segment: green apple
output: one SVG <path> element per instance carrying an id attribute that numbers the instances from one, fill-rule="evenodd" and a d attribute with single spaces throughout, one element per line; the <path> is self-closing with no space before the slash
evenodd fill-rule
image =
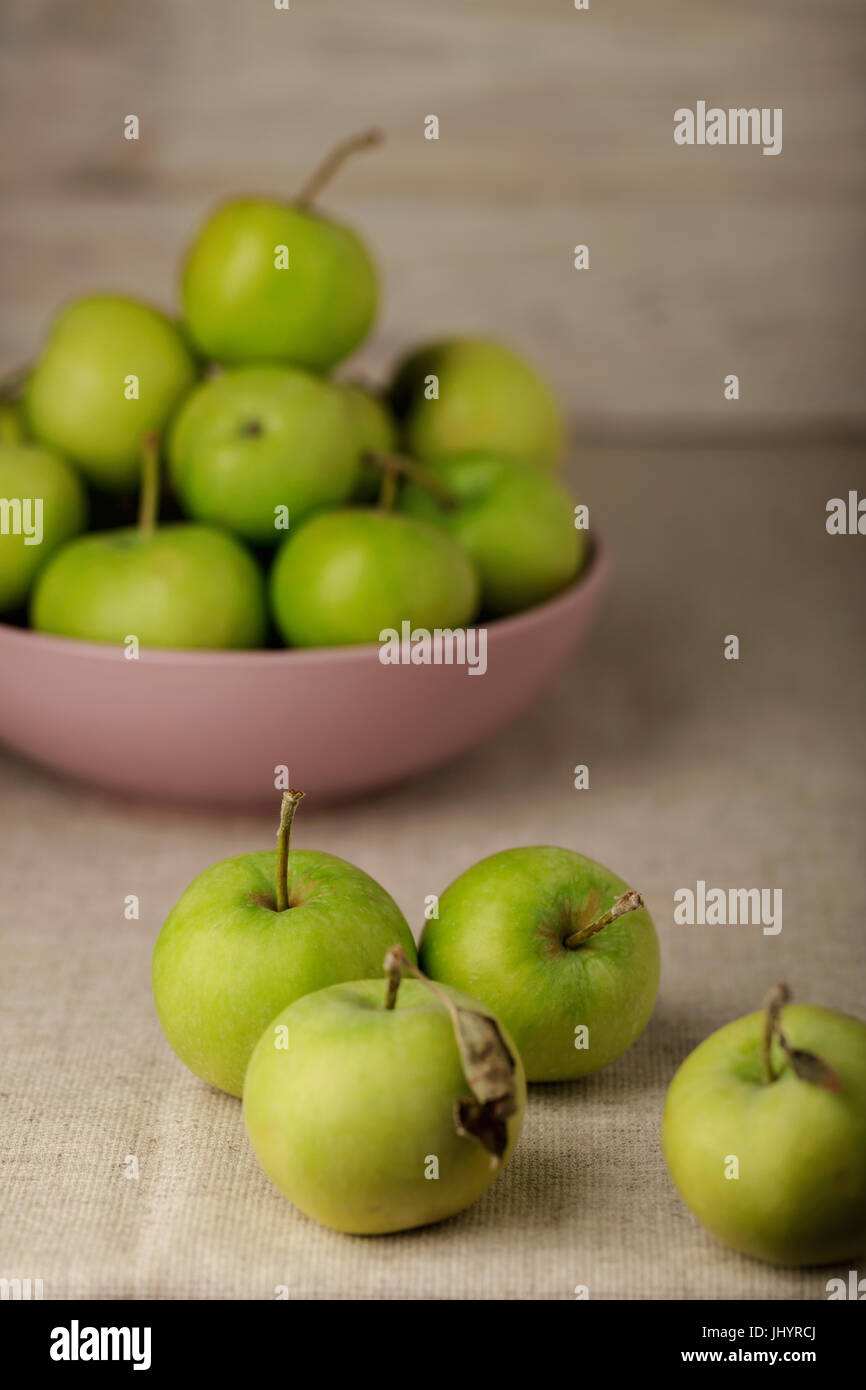
<path id="1" fill-rule="evenodd" d="M 271 605 L 276 624 L 287 644 L 299 647 L 335 646 L 378 642 L 384 629 L 401 629 L 402 621 L 427 630 L 464 627 L 475 615 L 478 602 L 478 579 L 474 566 L 463 550 L 440 529 L 409 517 L 374 509 L 359 508 L 330 511 L 314 517 L 288 538 L 278 553 L 270 574 Z"/>
<path id="2" fill-rule="evenodd" d="M 398 440 L 396 423 L 382 398 L 367 388 L 353 382 L 338 383 L 351 413 L 355 435 L 362 457 L 361 469 L 353 494 L 355 500 L 367 502 L 377 497 L 382 479 L 381 470 L 364 457 L 373 454 L 391 454 L 396 450 Z"/>
<path id="3" fill-rule="evenodd" d="M 263 645 L 267 630 L 263 578 L 253 557 L 231 536 L 215 528 L 183 523 L 162 524 L 152 537 L 143 537 L 135 527 L 81 536 L 58 551 L 38 576 L 31 606 L 31 626 L 58 635 L 105 643 L 122 643 L 133 634 L 142 646 L 166 648 L 256 648 Z"/>
<path id="4" fill-rule="evenodd" d="M 438 496 L 422 484 L 410 480 L 401 491 L 400 508 L 418 518 L 440 525 L 465 549 L 475 563 L 481 578 L 482 611 L 492 616 L 513 613 L 537 604 L 563 589 L 573 579 L 586 555 L 586 533 L 574 528 L 574 503 L 555 477 L 511 458 L 486 454 L 468 454 L 436 465 L 435 471 L 450 498 Z"/>
<path id="5" fill-rule="evenodd" d="M 168 648 L 251 648 L 263 645 L 267 626 L 264 578 L 255 560 L 237 540 L 215 527 L 183 523 L 155 525 L 158 490 L 157 444 L 147 440 L 139 525 L 79 536 L 56 551 L 38 575 L 31 598 L 30 617 L 33 628 L 63 636 L 120 645 L 133 635 L 141 646 Z"/>
<path id="6" fill-rule="evenodd" d="M 88 506 L 84 485 L 75 470 L 58 453 L 30 443 L 2 442 L 0 446 L 0 612 L 15 609 L 25 601 L 37 574 L 52 553 L 66 541 L 84 529 L 87 522 Z"/>
<path id="7" fill-rule="evenodd" d="M 398 990 L 391 973 L 400 954 L 388 952 L 389 982 L 370 980 L 332 986 L 291 1003 L 263 1032 L 250 1061 L 243 1092 L 244 1118 L 253 1149 L 267 1176 L 291 1202 L 312 1218 L 339 1231 L 354 1234 L 383 1234 L 426 1225 L 454 1215 L 484 1194 L 510 1157 L 520 1133 L 525 1103 L 525 1081 L 515 1047 L 488 1009 L 454 990 L 431 991 L 422 978 L 406 980 Z"/>
<path id="8" fill-rule="evenodd" d="M 467 452 L 488 452 L 551 468 L 558 464 L 564 445 L 564 424 L 558 403 L 546 383 L 529 364 L 511 350 L 495 342 L 474 338 L 458 338 L 430 345 L 411 354 L 398 369 L 392 390 L 392 403 L 403 428 L 406 452 L 432 464 Z"/>
<path id="9" fill-rule="evenodd" d="M 784 1006 L 790 996 L 784 984 L 770 992 L 763 1011 L 747 1015 L 713 1033 L 684 1060 L 671 1083 L 664 1110 L 663 1147 L 672 1178 L 688 1207 L 717 1239 L 736 1250 L 776 1264 L 794 1266 L 834 1263 L 866 1250 L 866 1023 L 838 1011 L 809 1005 Z"/>
<path id="10" fill-rule="evenodd" d="M 91 484 L 109 491 L 133 491 L 138 479 L 141 442 L 146 435 L 162 431 L 173 411 L 195 380 L 197 368 L 180 332 L 166 316 L 146 304 L 114 296 L 100 295 L 80 299 L 64 309 L 56 320 L 46 346 L 29 379 L 24 398 L 26 417 L 36 437 L 71 457 Z"/>
<path id="11" fill-rule="evenodd" d="M 183 308 L 191 337 L 202 354 L 224 364 L 283 361 L 317 370 L 327 370 L 355 349 L 371 328 L 378 304 L 378 276 L 367 247 L 352 229 L 317 212 L 310 203 L 345 156 L 379 140 L 373 131 L 348 142 L 333 153 L 293 202 L 248 198 L 231 201 L 216 210 L 202 228 L 188 252 L 182 279 Z"/>
<path id="12" fill-rule="evenodd" d="M 396 939 L 414 961 L 415 945 L 404 916 L 386 890 L 362 870 L 336 856 L 318 851 L 290 849 L 291 818 L 302 793 L 284 793 L 277 851 L 250 852 L 212 865 L 190 884 L 163 925 L 153 953 L 152 982 L 157 1013 L 166 1038 L 181 1060 L 202 1080 L 240 1097 L 248 1061 L 263 1030 L 281 1009 L 306 994 L 345 981 L 384 976 L 383 954 Z"/>
<path id="13" fill-rule="evenodd" d="M 286 523 L 292 528 L 314 509 L 348 501 L 360 472 L 360 451 L 353 419 L 341 389 L 296 367 L 258 366 L 229 370 L 203 383 L 189 396 L 176 417 L 168 439 L 169 468 L 175 490 L 185 511 L 198 520 L 217 523 L 256 543 L 273 545 L 285 537 Z"/>
<path id="14" fill-rule="evenodd" d="M 615 1060 L 634 1043 L 650 1019 L 658 992 L 660 967 L 658 937 L 642 899 L 611 871 L 575 852 L 553 846 L 509 849 L 481 860 L 457 878 L 439 898 L 438 918 L 427 921 L 419 947 L 420 967 L 433 978 L 481 999 L 502 1020 L 518 1047 L 529 1081 L 569 1080 L 591 1074 Z"/>

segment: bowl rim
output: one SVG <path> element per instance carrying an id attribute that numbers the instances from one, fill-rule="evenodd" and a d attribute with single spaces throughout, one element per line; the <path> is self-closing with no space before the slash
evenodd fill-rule
<path id="1" fill-rule="evenodd" d="M 299 648 L 282 647 L 261 649 L 224 648 L 164 648 L 152 646 L 141 647 L 140 659 L 165 665 L 231 665 L 241 661 L 246 665 L 300 664 L 303 660 L 329 664 L 340 664 L 380 652 L 379 642 L 349 645 Z M 568 586 L 547 600 L 512 615 L 465 625 L 466 630 L 481 627 L 491 634 L 509 635 L 555 617 L 557 612 L 568 610 L 585 589 L 597 586 L 609 568 L 609 553 L 595 532 L 589 531 L 590 550 L 586 564 Z M 95 660 L 116 660 L 118 644 L 55 635 L 0 621 L 0 645 L 9 648 L 22 647 L 60 654 L 64 652 Z"/>

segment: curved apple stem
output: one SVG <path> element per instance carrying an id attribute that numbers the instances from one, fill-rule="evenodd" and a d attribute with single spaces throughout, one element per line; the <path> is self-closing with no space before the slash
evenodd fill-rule
<path id="1" fill-rule="evenodd" d="M 330 152 L 304 184 L 294 200 L 298 206 L 307 206 L 315 199 L 321 190 L 332 178 L 345 161 L 355 154 L 384 142 L 384 132 L 374 128 L 360 133 L 341 142 Z"/>
<path id="2" fill-rule="evenodd" d="M 160 440 L 158 434 L 152 433 L 144 436 L 141 443 L 141 477 L 138 516 L 138 532 L 143 538 L 153 534 L 155 528 L 159 505 L 160 473 L 159 464 Z"/>
<path id="3" fill-rule="evenodd" d="M 304 791 L 294 790 L 283 791 L 279 826 L 276 877 L 276 910 L 280 912 L 289 909 L 288 874 L 288 866 L 292 824 L 296 810 L 304 795 Z"/>
<path id="4" fill-rule="evenodd" d="M 622 896 L 606 911 L 594 921 L 572 933 L 563 940 L 563 945 L 568 949 L 575 949 L 624 914 L 644 907 L 645 903 L 641 895 L 633 889 Z"/>
<path id="5" fill-rule="evenodd" d="M 765 1084 L 771 1083 L 777 1078 L 772 1063 L 772 1042 L 778 1026 L 779 1015 L 783 1006 L 791 1000 L 790 988 L 783 982 L 777 982 L 766 994 L 763 1005 L 765 1013 L 762 1037 L 761 1058 L 762 1077 Z"/>
<path id="6" fill-rule="evenodd" d="M 452 1010 L 454 1006 L 442 987 L 423 973 L 419 968 L 411 963 L 400 945 L 395 945 L 387 951 L 382 965 L 388 976 L 388 988 L 385 1007 L 388 1009 L 393 1008 L 402 975 L 408 973 L 426 985 L 445 1005 L 447 1009 Z"/>
<path id="7" fill-rule="evenodd" d="M 397 453 L 378 450 L 367 450 L 364 456 L 367 461 L 384 472 L 383 489 L 389 476 L 395 477 L 399 474 L 408 477 L 430 492 L 445 509 L 452 510 L 458 506 L 458 499 L 448 486 L 439 479 L 433 471 L 413 458 Z"/>

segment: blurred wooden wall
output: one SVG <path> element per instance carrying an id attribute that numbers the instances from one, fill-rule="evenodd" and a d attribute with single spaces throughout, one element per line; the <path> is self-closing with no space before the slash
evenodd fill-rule
<path id="1" fill-rule="evenodd" d="M 854 426 L 862 416 L 864 365 L 864 6 L 855 0 L 593 0 L 587 13 L 562 0 L 292 0 L 288 14 L 261 0 L 3 0 L 0 16 L 2 366 L 10 367 L 33 353 L 58 301 L 88 289 L 123 288 L 173 305 L 179 252 L 211 202 L 237 192 L 291 193 L 331 141 L 373 123 L 385 128 L 389 143 L 344 172 L 326 204 L 360 226 L 377 249 L 387 281 L 382 322 L 359 362 L 376 374 L 409 342 L 452 331 L 496 332 L 524 346 L 552 378 L 588 434 L 651 433 L 691 424 L 704 433 L 781 427 L 794 432 Z M 673 111 L 702 99 L 719 106 L 783 107 L 784 152 L 768 159 L 755 148 L 678 148 L 673 141 Z M 132 112 L 142 121 L 139 144 L 122 139 L 122 118 Z M 574 271 L 571 248 L 589 243 L 591 270 Z M 740 375 L 741 401 L 723 401 L 723 377 Z M 424 116 L 441 120 L 440 141 L 423 139 Z"/>

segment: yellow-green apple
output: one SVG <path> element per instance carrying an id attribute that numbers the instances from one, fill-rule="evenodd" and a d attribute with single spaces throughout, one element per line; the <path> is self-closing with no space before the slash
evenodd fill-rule
<path id="1" fill-rule="evenodd" d="M 399 984 L 399 972 L 412 966 L 398 949 L 387 954 L 388 982 L 369 980 L 333 986 L 297 1000 L 278 1015 L 264 1031 L 249 1063 L 243 1094 L 245 1124 L 262 1169 L 286 1197 L 310 1217 L 341 1232 L 379 1235 L 429 1224 L 458 1213 L 484 1193 L 510 1158 L 520 1132 L 525 1102 L 525 1082 L 520 1060 L 506 1031 L 485 1007 L 455 990 L 430 988 L 421 977 Z"/>
<path id="2" fill-rule="evenodd" d="M 861 1254 L 866 1248 L 866 1024 L 850 1015 L 818 1006 L 789 1004 L 788 986 L 779 985 L 769 992 L 763 1011 L 749 1014 L 714 1032 L 685 1059 L 670 1085 L 664 1111 L 662 1143 L 672 1178 L 689 1209 L 717 1239 L 736 1250 L 778 1265 L 797 1266 L 832 1263 Z"/>
<path id="3" fill-rule="evenodd" d="M 181 332 L 164 314 L 144 303 L 111 295 L 95 295 L 75 301 L 59 314 L 43 352 L 26 383 L 24 401 L 26 417 L 35 437 L 70 457 L 92 485 L 113 492 L 134 491 L 138 478 L 142 438 L 162 431 L 174 410 L 195 381 L 196 367 Z"/>
<path id="4" fill-rule="evenodd" d="M 319 371 L 326 370 L 349 354 L 369 332 L 378 306 L 378 276 L 367 246 L 351 228 L 320 213 L 312 204 L 322 187 L 346 156 L 379 141 L 379 132 L 368 132 L 339 146 L 292 201 L 245 197 L 225 203 L 210 216 L 190 247 L 183 270 L 182 295 L 185 317 L 192 339 L 202 354 L 224 364 L 282 361 Z"/>
<path id="5" fill-rule="evenodd" d="M 376 643 L 384 630 L 400 630 L 404 621 L 429 631 L 463 627 L 476 615 L 479 587 L 475 566 L 460 546 L 439 528 L 407 516 L 375 509 L 355 508 L 324 512 L 310 519 L 288 538 L 277 554 L 270 575 L 271 605 L 277 627 L 288 645 L 304 647 Z"/>

